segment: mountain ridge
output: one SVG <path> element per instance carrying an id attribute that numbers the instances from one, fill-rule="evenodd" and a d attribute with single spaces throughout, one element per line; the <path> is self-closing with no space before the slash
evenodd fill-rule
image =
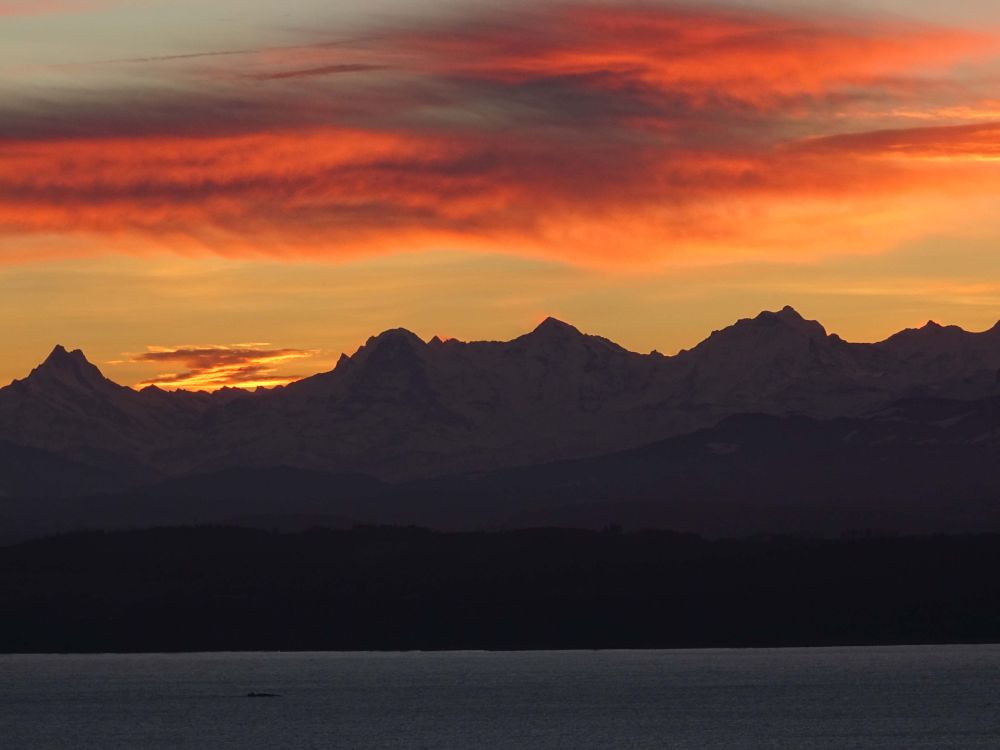
<path id="1" fill-rule="evenodd" d="M 704 429 L 736 414 L 804 415 L 820 419 L 867 417 L 907 398 L 981 399 L 1000 394 L 1000 324 L 979 334 L 938 326 L 910 329 L 873 344 L 850 343 L 789 307 L 742 319 L 677 355 L 639 354 L 551 317 L 511 341 L 424 340 L 402 327 L 373 336 L 333 368 L 279 388 L 252 392 L 228 388 L 214 393 L 127 388 L 107 380 L 82 352 L 59 346 L 25 378 L 0 389 L 0 439 L 140 482 L 232 468 L 281 466 L 335 473 L 360 472 L 389 482 L 605 455 Z"/>
<path id="2" fill-rule="evenodd" d="M 402 326 L 387 329 L 370 337 L 352 354 L 342 353 L 333 369 L 308 375 L 290 384 L 294 385 L 314 377 L 332 373 L 341 365 L 367 350 L 389 341 L 406 341 L 419 346 L 443 345 L 447 346 L 512 344 L 519 341 L 546 341 L 576 338 L 603 342 L 618 350 L 643 357 L 653 356 L 665 359 L 676 359 L 711 342 L 721 335 L 731 335 L 764 324 L 779 322 L 789 331 L 795 331 L 806 336 L 824 337 L 856 347 L 880 347 L 894 341 L 925 337 L 929 334 L 950 335 L 970 340 L 980 337 L 996 337 L 1000 345 L 1000 319 L 991 327 L 982 331 L 970 331 L 953 324 L 942 325 L 931 319 L 919 328 L 904 328 L 876 342 L 849 342 L 835 333 L 829 333 L 819 321 L 806 318 L 792 306 L 787 305 L 776 311 L 763 310 L 754 317 L 741 318 L 729 326 L 712 331 L 707 337 L 691 348 L 681 349 L 675 354 L 663 354 L 656 348 L 645 354 L 630 350 L 602 336 L 582 332 L 576 326 L 549 315 L 532 330 L 508 340 L 477 339 L 463 340 L 452 338 L 442 339 L 436 335 L 425 341 L 412 331 Z M 14 384 L 28 379 L 38 371 L 51 366 L 65 369 L 68 363 L 90 370 L 104 380 L 119 386 L 140 392 L 197 393 L 216 393 L 220 391 L 242 390 L 246 392 L 282 390 L 289 385 L 248 389 L 223 387 L 213 391 L 178 389 L 164 389 L 157 386 L 145 386 L 141 389 L 119 384 L 103 375 L 99 368 L 89 361 L 82 349 L 70 349 L 57 343 L 46 358 L 24 378 L 14 380 L 6 386 L 0 386 L 0 391 Z"/>

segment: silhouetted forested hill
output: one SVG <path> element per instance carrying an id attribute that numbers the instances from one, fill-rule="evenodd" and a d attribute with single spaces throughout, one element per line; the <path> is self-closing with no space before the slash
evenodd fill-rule
<path id="1" fill-rule="evenodd" d="M 75 534 L 0 548 L 0 651 L 132 651 L 266 649 L 391 649 L 665 647 L 1000 641 L 1000 535 L 823 541 L 783 538 L 712 542 L 676 533 L 554 530 L 452 534 L 413 529 L 361 527 L 350 531 L 317 530 L 293 534 L 229 528 L 174 528 L 132 532 Z"/>

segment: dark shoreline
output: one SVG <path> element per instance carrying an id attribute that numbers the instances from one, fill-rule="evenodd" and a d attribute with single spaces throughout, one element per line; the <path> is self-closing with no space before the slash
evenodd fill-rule
<path id="1" fill-rule="evenodd" d="M 1000 643 L 1000 534 L 828 540 L 787 537 L 713 541 L 665 531 L 601 532 L 559 529 L 448 533 L 413 528 L 363 527 L 349 531 L 317 530 L 291 534 L 223 527 L 188 527 L 139 531 L 74 533 L 0 548 L 0 653 L 164 653 L 293 651 L 504 651 L 814 647 L 971 644 Z"/>
<path id="2" fill-rule="evenodd" d="M 335 655 L 391 655 L 484 654 L 604 654 L 618 652 L 636 653 L 646 652 L 653 653 L 794 651 L 798 650 L 813 651 L 849 649 L 895 649 L 1000 647 L 1000 641 L 967 642 L 860 643 L 854 644 L 767 646 L 732 647 L 622 648 L 611 647 L 577 648 L 475 649 L 412 649 L 404 650 L 382 649 L 356 650 L 262 650 L 172 651 L 100 651 L 0 652 L 0 657 L 50 657 L 179 656 L 260 655 Z"/>

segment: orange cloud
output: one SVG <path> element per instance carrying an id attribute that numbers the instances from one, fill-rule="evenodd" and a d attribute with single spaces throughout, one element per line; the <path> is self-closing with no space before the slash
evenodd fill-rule
<path id="1" fill-rule="evenodd" d="M 687 94 L 704 103 L 723 98 L 759 106 L 774 106 L 792 98 L 825 94 L 845 87 L 881 82 L 888 77 L 996 54 L 996 35 L 906 22 L 830 16 L 808 17 L 756 11 L 698 7 L 641 7 L 582 5 L 522 18 L 523 26 L 485 21 L 459 31 L 434 29 L 399 34 L 395 39 L 407 49 L 422 54 L 442 74 L 516 82 L 563 76 L 587 77 L 594 86 L 646 85 L 656 90 Z"/>
<path id="2" fill-rule="evenodd" d="M 149 351 L 136 355 L 130 355 L 128 361 L 135 363 L 179 364 L 186 368 L 184 372 L 166 373 L 139 383 L 136 387 L 154 386 L 167 390 L 215 390 L 225 387 L 237 387 L 247 389 L 283 385 L 301 378 L 301 374 L 279 374 L 279 368 L 289 362 L 312 357 L 315 351 L 293 349 L 262 349 L 266 344 L 244 344 L 231 346 L 149 347 Z"/>
<path id="3" fill-rule="evenodd" d="M 845 155 L 872 155 L 882 158 L 891 158 L 907 161 L 918 159 L 943 159 L 955 161 L 1000 161 L 1000 120 L 973 125 L 895 129 L 848 134 L 811 139 L 797 145 L 800 149 L 817 153 L 835 153 Z"/>
<path id="4" fill-rule="evenodd" d="M 986 34 L 897 22 L 668 7 L 633 9 L 587 5 L 434 27 L 388 30 L 354 49 L 327 45 L 197 57 L 189 95 L 173 93 L 141 110 L 66 104 L 62 113 L 0 114 L 0 251 L 4 257 L 154 248 L 244 256 L 336 258 L 444 247 L 519 253 L 597 266 L 626 267 L 755 258 L 801 259 L 840 252 L 871 252 L 937 227 L 968 210 L 968 196 L 1000 198 L 996 124 L 954 125 L 945 112 L 984 111 L 973 81 L 953 79 L 952 65 L 995 55 L 996 39 Z M 920 95 L 935 126 L 917 130 L 896 127 Z"/>

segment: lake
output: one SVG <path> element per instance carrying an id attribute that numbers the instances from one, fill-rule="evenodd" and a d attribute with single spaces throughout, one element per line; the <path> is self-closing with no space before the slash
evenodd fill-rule
<path id="1" fill-rule="evenodd" d="M 1000 645 L 747 650 L 376 653 L 232 653 L 125 655 L 0 655 L 0 746 L 7 750 L 126 748 L 158 749 L 209 748 L 413 748 L 623 748 L 811 750 L 816 749 L 1000 748 Z M 247 698 L 249 692 L 276 693 L 277 697 Z"/>

